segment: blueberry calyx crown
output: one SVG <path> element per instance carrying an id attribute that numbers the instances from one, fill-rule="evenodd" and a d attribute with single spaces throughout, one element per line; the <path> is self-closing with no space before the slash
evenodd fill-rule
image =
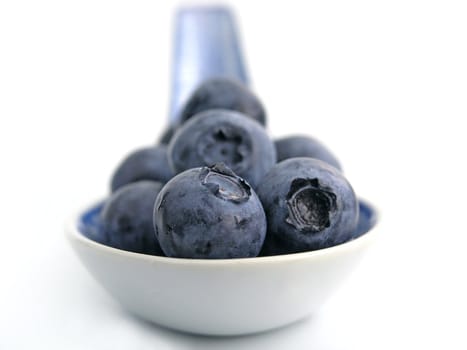
<path id="1" fill-rule="evenodd" d="M 336 196 L 330 189 L 320 184 L 318 178 L 309 179 L 297 178 L 292 181 L 289 192 L 286 197 L 289 214 L 285 221 L 301 232 L 314 233 L 319 232 L 330 226 L 331 218 L 337 209 Z"/>
<path id="2" fill-rule="evenodd" d="M 245 137 L 245 135 L 241 130 L 231 125 L 225 124 L 219 126 L 207 134 L 203 134 L 198 142 L 198 152 L 200 156 L 206 164 L 211 164 L 222 161 L 233 167 L 235 171 L 240 171 L 245 169 L 247 165 L 246 162 L 251 152 L 251 145 Z"/>
<path id="3" fill-rule="evenodd" d="M 221 199 L 237 203 L 247 202 L 251 194 L 251 188 L 243 179 L 238 176 L 229 168 L 223 163 L 219 163 L 209 167 L 202 167 L 200 174 L 200 178 L 202 185 L 206 186 L 214 195 Z"/>

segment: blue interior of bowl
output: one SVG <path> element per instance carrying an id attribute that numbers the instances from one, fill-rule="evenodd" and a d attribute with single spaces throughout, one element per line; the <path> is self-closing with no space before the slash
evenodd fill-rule
<path id="1" fill-rule="evenodd" d="M 78 224 L 78 230 L 85 236 L 90 239 L 100 243 L 104 243 L 104 239 L 102 231 L 100 224 L 99 216 L 102 209 L 104 205 L 104 202 L 101 202 L 88 209 L 80 216 Z"/>
<path id="2" fill-rule="evenodd" d="M 100 226 L 99 215 L 104 203 L 102 202 L 85 211 L 79 218 L 78 227 L 79 231 L 85 236 L 90 239 L 100 243 L 105 244 L 105 238 L 102 233 L 103 231 Z M 375 209 L 369 204 L 361 200 L 359 202 L 359 207 L 360 211 L 359 220 L 356 231 L 353 238 L 357 238 L 371 230 L 376 223 L 377 217 Z"/>

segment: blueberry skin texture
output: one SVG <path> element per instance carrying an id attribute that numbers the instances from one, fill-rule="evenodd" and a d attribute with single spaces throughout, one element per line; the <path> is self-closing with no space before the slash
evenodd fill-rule
<path id="1" fill-rule="evenodd" d="M 111 185 L 111 191 L 114 192 L 119 188 L 127 184 L 142 180 L 147 180 L 158 181 L 164 183 L 171 179 L 174 174 L 169 164 L 167 156 L 167 147 L 163 145 L 145 148 L 137 150 L 129 154 L 119 165 L 112 176 Z"/>
<path id="2" fill-rule="evenodd" d="M 190 169 L 176 176 L 166 184 L 158 196 L 154 208 L 154 222 L 156 233 L 162 249 L 166 255 L 171 257 L 213 259 L 255 257 L 259 254 L 265 237 L 267 224 L 263 208 L 256 194 L 246 181 L 236 175 L 222 163 L 214 166 Z"/>
<path id="3" fill-rule="evenodd" d="M 321 249 L 342 243 L 352 239 L 358 223 L 359 208 L 356 196 L 351 186 L 339 170 L 322 161 L 311 158 L 293 158 L 277 163 L 266 176 L 258 187 L 257 192 L 266 213 L 268 225 L 268 230 L 261 255 L 273 255 L 294 253 Z"/>
<path id="4" fill-rule="evenodd" d="M 246 115 L 263 125 L 266 125 L 266 113 L 263 106 L 257 97 L 248 89 L 243 85 L 235 80 L 223 78 L 208 79 L 198 87 L 188 100 L 180 115 L 180 124 L 186 122 L 187 120 L 200 112 L 212 109 L 224 109 L 236 111 Z"/>
<path id="5" fill-rule="evenodd" d="M 155 200 L 163 185 L 162 183 L 153 181 L 139 181 L 127 185 L 120 188 L 109 197 L 104 206 L 100 215 L 101 225 L 105 237 L 105 244 L 112 247 L 128 251 L 146 254 L 164 256 L 156 237 L 152 220 Z"/>
<path id="6" fill-rule="evenodd" d="M 287 159 L 299 157 L 309 157 L 318 159 L 328 163 L 329 164 L 342 171 L 342 167 L 337 159 L 330 150 L 317 140 L 308 136 L 290 136 L 275 140 L 275 145 L 277 153 L 277 161 L 280 162 Z"/>
<path id="7" fill-rule="evenodd" d="M 255 188 L 264 176 L 276 162 L 276 151 L 273 143 L 263 127 L 258 123 L 240 113 L 226 110 L 208 110 L 195 116 L 178 129 L 171 141 L 168 148 L 169 162 L 173 170 L 178 173 L 194 167 L 207 166 L 222 162 L 232 169 L 237 175 L 245 179 Z"/>

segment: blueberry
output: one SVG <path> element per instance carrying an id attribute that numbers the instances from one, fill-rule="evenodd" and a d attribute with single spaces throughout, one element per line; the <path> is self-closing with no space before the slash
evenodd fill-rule
<path id="1" fill-rule="evenodd" d="M 261 125 L 240 113 L 226 110 L 210 110 L 201 113 L 192 118 L 176 132 L 169 145 L 168 151 L 170 164 L 176 173 L 192 168 L 202 166 L 209 166 L 222 161 L 239 176 L 245 179 L 254 187 L 260 182 L 263 177 L 276 162 L 276 153 L 274 145 Z"/>
<path id="2" fill-rule="evenodd" d="M 309 157 L 318 159 L 324 161 L 342 171 L 339 161 L 337 159 L 325 146 L 315 139 L 307 136 L 290 136 L 288 137 L 282 138 L 275 141 L 275 145 L 277 153 L 277 161 L 279 162 L 289 158 L 302 157 Z"/>
<path id="3" fill-rule="evenodd" d="M 262 181 L 257 190 L 258 195 L 266 213 L 268 224 L 268 230 L 264 245 L 262 254 L 269 255 L 292 253 L 320 249 L 339 244 L 351 239 L 356 229 L 358 220 L 358 203 L 354 192 L 351 186 L 339 170 L 322 161 L 311 158 L 291 158 L 275 165 Z"/>
<path id="4" fill-rule="evenodd" d="M 242 84 L 236 81 L 224 78 L 208 79 L 198 87 L 190 97 L 182 110 L 180 118 L 182 123 L 186 121 L 197 113 L 212 109 L 226 109 L 240 112 L 248 116 L 263 125 L 266 125 L 266 116 L 264 108 L 258 98 Z"/>
<path id="5" fill-rule="evenodd" d="M 163 183 L 152 181 L 139 181 L 127 185 L 120 188 L 115 192 L 111 196 L 106 202 L 102 210 L 101 215 L 102 228 L 106 239 L 106 244 L 115 248 L 121 249 L 134 252 L 155 255 L 163 255 L 162 251 L 156 237 L 152 219 L 155 201 L 158 194 L 163 187 Z"/>
<path id="6" fill-rule="evenodd" d="M 134 182 L 142 180 L 148 180 L 157 181 L 165 183 L 174 175 L 169 165 L 167 157 L 167 147 L 162 145 L 154 147 L 150 147 L 137 150 L 129 154 L 120 164 L 115 171 L 111 181 L 111 188 L 112 192 L 125 185 Z"/>
<path id="7" fill-rule="evenodd" d="M 167 126 L 163 133 L 161 135 L 159 140 L 159 144 L 166 145 L 168 145 L 176 130 L 176 127 L 172 125 L 168 126 Z"/>
<path id="8" fill-rule="evenodd" d="M 223 164 L 217 164 L 211 167 L 205 167 L 190 169 L 176 176 L 167 183 L 157 197 L 154 209 L 154 223 L 159 241 L 162 249 L 167 256 L 187 258 L 206 258 L 211 259 L 253 257 L 258 255 L 265 237 L 267 224 L 263 208 L 254 190 L 241 178 Z"/>

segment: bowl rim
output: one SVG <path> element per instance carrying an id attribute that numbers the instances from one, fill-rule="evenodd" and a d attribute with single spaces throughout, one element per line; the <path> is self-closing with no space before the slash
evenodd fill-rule
<path id="1" fill-rule="evenodd" d="M 266 256 L 243 258 L 217 259 L 182 258 L 159 256 L 152 255 L 128 251 L 112 247 L 95 241 L 85 236 L 79 229 L 79 221 L 83 213 L 93 207 L 102 202 L 102 200 L 95 200 L 84 206 L 69 218 L 65 226 L 65 232 L 68 239 L 73 240 L 85 245 L 90 248 L 96 249 L 104 253 L 118 255 L 125 257 L 145 260 L 152 263 L 202 265 L 212 266 L 225 265 L 254 264 L 263 263 L 267 264 L 315 258 L 325 255 L 337 254 L 357 247 L 369 243 L 374 240 L 375 234 L 375 228 L 379 225 L 380 217 L 379 210 L 365 199 L 358 198 L 359 202 L 372 209 L 372 227 L 364 234 L 352 240 L 330 247 L 317 250 L 297 253 L 284 254 L 271 256 Z"/>

